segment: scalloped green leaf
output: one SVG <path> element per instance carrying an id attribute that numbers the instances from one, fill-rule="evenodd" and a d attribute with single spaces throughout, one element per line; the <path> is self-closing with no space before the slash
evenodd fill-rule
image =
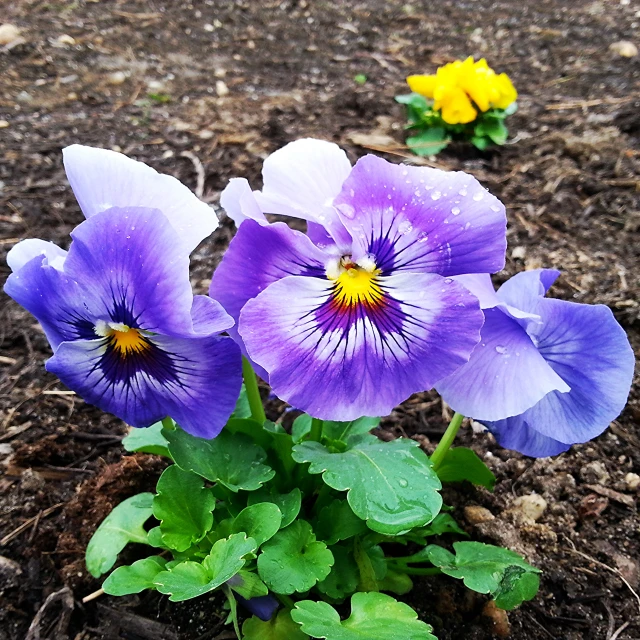
<path id="1" fill-rule="evenodd" d="M 154 581 L 155 586 L 159 592 L 170 596 L 170 600 L 175 602 L 187 600 L 204 594 L 220 586 L 241 570 L 245 563 L 244 557 L 248 554 L 256 551 L 257 546 L 253 538 L 247 538 L 242 532 L 216 542 L 213 546 L 211 552 L 202 563 L 187 561 L 176 564 L 169 570 L 158 573 Z"/>
<path id="2" fill-rule="evenodd" d="M 440 466 L 437 471 L 438 476 L 442 482 L 455 482 L 468 481 L 476 485 L 483 486 L 492 491 L 496 482 L 496 477 L 492 472 L 473 450 L 465 447 L 456 447 L 448 450 L 443 459 Z"/>
<path id="3" fill-rule="evenodd" d="M 147 453 L 171 458 L 168 448 L 168 444 L 162 433 L 163 426 L 162 422 L 158 422 L 147 428 L 131 428 L 128 434 L 122 441 L 123 446 L 126 451 Z"/>
<path id="4" fill-rule="evenodd" d="M 237 594 L 248 600 L 252 598 L 264 596 L 268 595 L 269 590 L 256 574 L 245 570 L 241 570 L 226 582 Z"/>
<path id="5" fill-rule="evenodd" d="M 155 589 L 154 581 L 158 573 L 164 570 L 167 561 L 159 556 L 152 556 L 135 562 L 132 565 L 119 567 L 109 575 L 103 584 L 102 588 L 107 594 L 115 596 L 121 596 L 138 593 L 146 589 Z"/>
<path id="6" fill-rule="evenodd" d="M 294 488 L 291 492 L 283 494 L 279 493 L 273 485 L 268 487 L 264 487 L 252 492 L 248 496 L 248 504 L 252 505 L 264 502 L 270 502 L 276 505 L 280 510 L 282 514 L 282 521 L 279 527 L 284 528 L 293 522 L 300 512 L 301 506 L 302 494 L 299 488 Z"/>
<path id="7" fill-rule="evenodd" d="M 201 477 L 191 472 L 183 470 L 175 464 L 164 470 L 157 484 L 157 494 L 153 501 L 153 514 L 160 522 L 160 530 L 163 543 L 170 548 L 179 551 L 185 551 L 193 544 L 199 542 L 213 526 L 213 512 L 215 505 L 215 500 L 210 490 L 204 487 L 204 482 Z"/>
<path id="8" fill-rule="evenodd" d="M 426 537 L 440 535 L 447 533 L 454 533 L 468 537 L 467 532 L 463 530 L 450 514 L 446 513 L 439 513 L 431 523 L 425 527 L 414 532 L 419 536 Z"/>
<path id="9" fill-rule="evenodd" d="M 301 631 L 299 625 L 292 620 L 288 610 L 282 609 L 268 621 L 263 621 L 255 616 L 245 621 L 242 628 L 242 633 L 245 640 L 308 640 L 309 636 Z"/>
<path id="10" fill-rule="evenodd" d="M 324 580 L 330 572 L 334 559 L 333 555 L 323 542 L 317 541 L 310 524 L 303 520 L 297 520 L 286 528 L 281 530 L 270 540 L 264 544 L 257 561 L 258 571 L 261 578 L 274 593 L 288 594 L 307 591 L 319 581 Z"/>
<path id="11" fill-rule="evenodd" d="M 231 533 L 245 532 L 247 536 L 254 539 L 258 547 L 271 538 L 277 533 L 280 528 L 282 519 L 282 514 L 279 508 L 274 504 L 269 502 L 255 504 L 247 507 L 235 518 L 231 526 Z"/>
<path id="12" fill-rule="evenodd" d="M 507 609 L 512 609 L 524 601 L 534 597 L 539 587 L 539 570 L 529 564 L 518 554 L 508 549 L 473 541 L 463 541 L 453 543 L 455 555 L 443 548 L 436 545 L 430 545 L 424 550 L 430 562 L 440 569 L 445 574 L 462 580 L 468 588 L 483 594 L 490 593 L 496 601 L 497 606 Z"/>
<path id="13" fill-rule="evenodd" d="M 429 523 L 438 514 L 443 500 L 437 491 L 442 487 L 429 459 L 420 449 L 417 442 L 405 438 L 384 442 L 369 434 L 350 437 L 350 448 L 344 452 L 333 452 L 317 442 L 303 442 L 296 445 L 293 451 L 294 459 L 300 463 L 310 462 L 309 472 L 313 474 L 323 473 L 324 483 L 339 491 L 348 491 L 347 498 L 352 511 L 373 530 L 386 535 L 396 535 Z"/>
<path id="14" fill-rule="evenodd" d="M 89 572 L 96 578 L 110 570 L 116 562 L 118 555 L 129 541 L 143 544 L 147 544 L 147 533 L 142 526 L 153 515 L 152 506 L 154 494 L 150 493 L 141 493 L 127 499 L 113 509 L 100 525 L 92 537 L 87 547 L 86 554 L 86 565 Z"/>
<path id="15" fill-rule="evenodd" d="M 317 583 L 316 588 L 323 594 L 336 600 L 341 600 L 356 591 L 360 578 L 360 573 L 352 551 L 352 550 L 341 545 L 335 545 L 330 549 L 334 557 L 334 563 L 328 576 L 323 580 Z"/>
<path id="16" fill-rule="evenodd" d="M 380 417 L 362 417 L 356 420 L 348 422 L 323 421 L 322 436 L 331 440 L 338 440 L 347 443 L 351 436 L 362 435 L 368 433 L 379 425 L 380 421 Z"/>
<path id="17" fill-rule="evenodd" d="M 296 607 L 291 613 L 292 619 L 299 624 L 304 632 L 314 638 L 326 638 L 326 640 L 437 640 L 431 632 L 433 628 L 418 619 L 417 613 L 407 605 L 399 602 L 387 595 L 380 593 L 355 593 L 351 600 L 351 615 L 347 620 L 341 621 L 338 612 L 330 605 L 324 602 L 315 602 L 307 600 L 296 603 Z"/>
<path id="18" fill-rule="evenodd" d="M 346 499 L 344 500 L 336 499 L 321 510 L 314 527 L 317 537 L 329 545 L 333 545 L 342 540 L 346 540 L 368 530 L 364 521 L 354 514 Z"/>
<path id="19" fill-rule="evenodd" d="M 169 443 L 169 450 L 177 465 L 187 471 L 191 471 L 213 482 L 219 482 L 233 492 L 241 490 L 252 491 L 258 489 L 275 475 L 275 471 L 263 463 L 267 456 L 264 449 L 254 443 L 250 437 L 242 433 L 230 433 L 224 429 L 214 440 L 206 440 L 192 436 L 181 430 L 177 429 L 173 431 L 164 430 L 163 434 Z"/>

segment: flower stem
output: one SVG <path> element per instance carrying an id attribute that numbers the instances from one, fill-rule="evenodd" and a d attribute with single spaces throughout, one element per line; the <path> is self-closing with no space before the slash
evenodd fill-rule
<path id="1" fill-rule="evenodd" d="M 247 396 L 251 412 L 251 418 L 262 425 L 266 421 L 266 417 L 263 406 L 258 387 L 257 377 L 249 361 L 243 355 L 242 362 L 242 370 Z"/>
<path id="2" fill-rule="evenodd" d="M 310 430 L 308 440 L 320 442 L 322 434 L 323 425 L 323 421 L 316 418 L 312 418 L 311 428 Z"/>
<path id="3" fill-rule="evenodd" d="M 242 636 L 239 625 L 237 611 L 237 605 L 236 600 L 230 588 L 226 585 L 223 585 L 223 590 L 228 599 L 229 604 L 231 612 L 231 616 L 233 624 L 238 640 L 242 640 Z"/>
<path id="4" fill-rule="evenodd" d="M 388 563 L 388 567 L 393 570 L 410 575 L 438 575 L 442 573 L 440 568 L 436 567 L 421 568 L 415 567 L 410 567 L 403 565 L 396 565 L 392 563 Z"/>
<path id="5" fill-rule="evenodd" d="M 443 436 L 430 458 L 433 464 L 434 471 L 438 469 L 455 438 L 460 427 L 464 419 L 463 415 L 456 412 L 454 415 Z"/>
<path id="6" fill-rule="evenodd" d="M 280 601 L 287 609 L 291 610 L 295 608 L 295 603 L 292 598 L 286 595 L 282 594 L 277 594 L 277 597 Z"/>

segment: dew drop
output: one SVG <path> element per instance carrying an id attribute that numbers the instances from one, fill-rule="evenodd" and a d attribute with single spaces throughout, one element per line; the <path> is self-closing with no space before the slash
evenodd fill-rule
<path id="1" fill-rule="evenodd" d="M 500 210 L 500 207 L 496 205 L 493 205 L 490 207 L 492 211 L 497 212 L 501 211 Z"/>
<path id="2" fill-rule="evenodd" d="M 403 220 L 398 226 L 398 232 L 403 235 L 405 235 L 412 231 L 413 228 L 411 223 L 407 220 Z"/>
<path id="3" fill-rule="evenodd" d="M 468 192 L 467 191 L 466 187 L 460 189 L 458 193 L 462 196 L 466 196 Z"/>
<path id="4" fill-rule="evenodd" d="M 420 243 L 426 242 L 428 239 L 428 235 L 426 232 L 422 232 L 418 235 L 417 240 Z"/>
<path id="5" fill-rule="evenodd" d="M 484 193 L 480 191 L 478 192 L 476 192 L 473 196 L 473 200 L 476 201 L 481 201 L 484 197 Z"/>
<path id="6" fill-rule="evenodd" d="M 398 483 L 401 487 L 405 488 L 408 486 L 408 482 L 406 479 L 402 478 L 401 477 L 398 481 Z"/>
<path id="7" fill-rule="evenodd" d="M 350 205 L 345 203 L 346 204 L 341 204 L 337 206 L 338 210 L 346 217 L 352 220 L 355 216 L 355 211 L 354 207 Z"/>
<path id="8" fill-rule="evenodd" d="M 509 350 L 505 347 L 500 345 L 498 345 L 495 347 L 495 351 L 500 354 L 506 354 L 508 351 Z"/>
<path id="9" fill-rule="evenodd" d="M 441 198 L 442 194 L 440 191 L 433 191 L 435 192 L 431 193 L 431 199 L 435 201 Z"/>
<path id="10" fill-rule="evenodd" d="M 451 213 L 455 216 L 459 215 L 461 211 L 462 210 L 458 207 L 454 207 L 451 209 Z"/>
<path id="11" fill-rule="evenodd" d="M 452 278 L 445 278 L 444 282 L 447 284 L 452 284 L 450 283 L 454 282 Z"/>

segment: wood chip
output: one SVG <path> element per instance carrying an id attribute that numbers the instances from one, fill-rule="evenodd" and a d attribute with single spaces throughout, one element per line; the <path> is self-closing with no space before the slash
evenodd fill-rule
<path id="1" fill-rule="evenodd" d="M 634 507 L 636 503 L 634 498 L 600 485 L 595 485 L 587 484 L 586 487 L 591 491 L 607 498 L 625 505 L 630 508 Z"/>

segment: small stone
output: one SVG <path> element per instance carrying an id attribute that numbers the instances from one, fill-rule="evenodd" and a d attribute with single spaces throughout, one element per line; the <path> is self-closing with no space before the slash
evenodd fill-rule
<path id="1" fill-rule="evenodd" d="M 68 46 L 72 46 L 76 44 L 76 40 L 71 36 L 67 34 L 63 34 L 59 36 L 59 37 L 52 41 L 52 46 L 59 48 L 63 48 Z"/>
<path id="2" fill-rule="evenodd" d="M 165 83 L 159 80 L 150 80 L 147 85 L 149 91 L 156 93 L 164 91 L 166 88 Z"/>
<path id="3" fill-rule="evenodd" d="M 606 485 L 610 479 L 610 476 L 604 464 L 600 461 L 592 461 L 583 466 L 580 470 L 580 477 L 585 483 Z"/>
<path id="4" fill-rule="evenodd" d="M 117 71 L 110 74 L 107 78 L 107 83 L 115 86 L 123 84 L 126 81 L 127 77 L 126 73 L 122 71 Z"/>
<path id="5" fill-rule="evenodd" d="M 470 524 L 474 525 L 496 519 L 495 516 L 486 508 L 479 506 L 466 506 L 464 509 L 464 514 L 466 521 Z"/>
<path id="6" fill-rule="evenodd" d="M 209 130 L 203 130 L 198 133 L 199 138 L 204 140 L 208 140 L 214 137 L 214 132 Z"/>
<path id="7" fill-rule="evenodd" d="M 491 626 L 491 630 L 494 636 L 501 638 L 508 638 L 510 634 L 511 629 L 508 617 L 507 612 L 497 607 L 494 600 L 489 600 L 483 608 L 482 613 L 483 616 L 489 619 Z"/>
<path id="8" fill-rule="evenodd" d="M 629 58 L 634 57 L 638 55 L 638 50 L 637 46 L 633 43 L 629 41 L 617 41 L 619 42 L 612 43 L 609 48 L 610 51 L 622 57 Z"/>
<path id="9" fill-rule="evenodd" d="M 624 480 L 628 489 L 632 491 L 637 490 L 640 485 L 640 475 L 635 473 L 631 472 L 625 475 Z"/>
<path id="10" fill-rule="evenodd" d="M 31 493 L 34 493 L 45 488 L 46 483 L 42 475 L 36 471 L 29 468 L 22 472 L 20 479 L 20 488 L 24 491 Z"/>
<path id="11" fill-rule="evenodd" d="M 207 32 L 213 32 L 215 28 L 212 24 L 206 23 L 203 28 Z"/>
<path id="12" fill-rule="evenodd" d="M 6 120 L 0 120 L 0 129 L 9 127 L 10 126 L 8 121 Z"/>
<path id="13" fill-rule="evenodd" d="M 4 24 L 0 25 L 0 46 L 9 45 L 20 37 L 20 32 L 19 28 L 14 25 L 9 23 Z"/>
<path id="14" fill-rule="evenodd" d="M 518 497 L 514 502 L 514 508 L 518 510 L 528 519 L 534 522 L 538 520 L 543 514 L 547 507 L 547 502 L 543 497 L 535 493 Z"/>
<path id="15" fill-rule="evenodd" d="M 20 565 L 15 561 L 0 555 L 0 591 L 15 586 L 20 582 L 18 576 L 20 576 L 22 572 Z"/>
<path id="16" fill-rule="evenodd" d="M 524 246 L 517 246 L 512 250 L 511 255 L 512 259 L 524 260 L 526 256 L 526 247 Z"/>
<path id="17" fill-rule="evenodd" d="M 223 97 L 229 94 L 229 90 L 225 82 L 221 80 L 217 80 L 215 86 L 216 93 L 219 97 Z"/>

